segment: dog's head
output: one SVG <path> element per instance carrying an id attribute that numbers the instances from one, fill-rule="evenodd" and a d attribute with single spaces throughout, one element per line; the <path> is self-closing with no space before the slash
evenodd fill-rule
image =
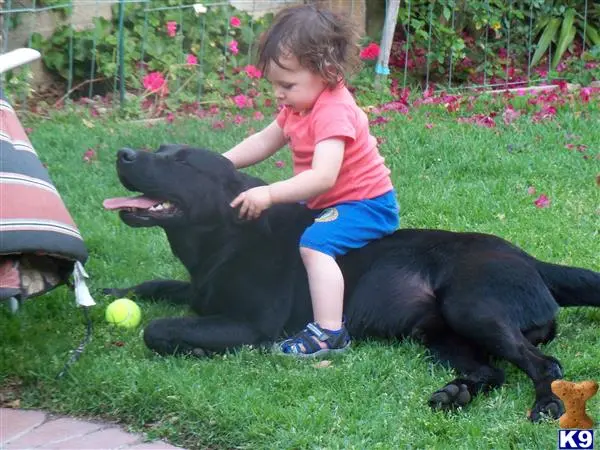
<path id="1" fill-rule="evenodd" d="M 131 197 L 112 198 L 104 201 L 104 208 L 111 210 L 119 210 L 121 219 L 128 225 L 134 227 L 145 227 L 160 226 L 164 228 L 171 228 L 183 226 L 220 226 L 225 221 L 237 223 L 237 212 L 228 205 L 242 191 L 263 182 L 237 171 L 229 160 L 216 152 L 180 145 L 163 145 L 155 152 L 125 148 L 118 151 L 116 165 L 119 178 L 125 188 L 142 195 Z"/>

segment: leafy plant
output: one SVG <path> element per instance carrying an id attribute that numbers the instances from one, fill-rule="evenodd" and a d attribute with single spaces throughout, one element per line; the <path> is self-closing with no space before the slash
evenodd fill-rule
<path id="1" fill-rule="evenodd" d="M 215 93 L 233 95 L 242 83 L 237 79 L 244 66 L 251 62 L 253 45 L 257 35 L 266 27 L 272 16 L 267 15 L 255 20 L 248 14 L 229 6 L 210 6 L 203 14 L 195 14 L 193 7 L 194 0 L 169 0 L 160 2 L 140 3 L 128 3 L 124 5 L 124 27 L 119 31 L 118 19 L 119 15 L 118 5 L 113 6 L 112 20 L 98 17 L 94 18 L 92 29 L 74 30 L 69 24 L 58 28 L 47 40 L 37 33 L 32 36 L 32 46 L 40 50 L 46 67 L 60 78 L 72 81 L 77 87 L 87 83 L 93 78 L 96 93 L 103 93 L 117 85 L 119 81 L 119 41 L 121 33 L 125 42 L 123 59 L 124 67 L 124 82 L 128 91 L 138 91 L 143 88 L 143 79 L 148 73 L 159 72 L 165 76 L 171 93 L 169 101 L 185 101 L 190 102 Z M 152 6 L 166 6 L 172 8 L 156 8 Z"/>
<path id="2" fill-rule="evenodd" d="M 433 77 L 446 75 L 452 66 L 454 78 L 463 80 L 475 73 L 487 71 L 489 75 L 502 75 L 506 58 L 501 55 L 506 45 L 505 37 L 509 29 L 511 33 L 511 47 L 513 52 L 522 53 L 525 49 L 526 26 L 522 7 L 499 0 L 481 0 L 477 1 L 457 0 L 442 0 L 434 2 L 429 0 L 418 0 L 401 6 L 398 17 L 400 31 L 397 36 L 399 43 L 394 50 L 397 67 L 403 69 L 405 65 L 410 69 L 423 74 L 429 68 Z M 410 41 L 410 50 L 406 52 L 405 41 Z M 408 53 L 410 59 L 407 63 L 403 54 Z"/>
<path id="3" fill-rule="evenodd" d="M 531 61 L 531 66 L 536 66 L 554 42 L 554 49 L 551 64 L 551 68 L 556 68 L 567 50 L 579 33 L 581 40 L 587 41 L 591 46 L 600 45 L 600 34 L 592 20 L 600 17 L 600 5 L 594 3 L 586 18 L 584 11 L 584 2 L 580 0 L 565 1 L 534 1 L 534 6 L 542 13 L 537 18 L 533 32 L 534 36 L 539 36 L 535 52 Z"/>

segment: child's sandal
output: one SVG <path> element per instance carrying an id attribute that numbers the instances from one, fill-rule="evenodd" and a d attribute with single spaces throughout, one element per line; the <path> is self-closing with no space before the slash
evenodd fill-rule
<path id="1" fill-rule="evenodd" d="M 305 328 L 291 338 L 284 341 L 278 345 L 279 351 L 287 356 L 293 356 L 302 358 L 319 356 L 331 353 L 340 353 L 345 351 L 350 347 L 351 339 L 344 325 L 340 330 L 335 331 L 322 329 L 317 323 L 309 323 Z M 322 342 L 328 347 L 322 348 L 319 343 Z"/>

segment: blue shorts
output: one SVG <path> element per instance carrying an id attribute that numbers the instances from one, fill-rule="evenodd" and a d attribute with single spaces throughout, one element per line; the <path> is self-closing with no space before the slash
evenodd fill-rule
<path id="1" fill-rule="evenodd" d="M 317 216 L 313 224 L 306 229 L 300 239 L 300 246 L 312 249 L 334 257 L 346 254 L 349 250 L 361 248 L 371 241 L 381 238 L 392 233 L 399 228 L 399 208 L 394 189 L 375 198 L 343 203 L 324 209 Z"/>

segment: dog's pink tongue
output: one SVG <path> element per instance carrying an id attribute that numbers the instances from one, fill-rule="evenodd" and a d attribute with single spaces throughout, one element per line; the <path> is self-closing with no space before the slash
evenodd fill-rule
<path id="1" fill-rule="evenodd" d="M 104 208 L 108 210 L 113 210 L 127 208 L 134 208 L 147 209 L 161 202 L 160 201 L 146 197 L 142 195 L 137 197 L 125 197 L 113 198 L 105 199 L 103 203 Z"/>

